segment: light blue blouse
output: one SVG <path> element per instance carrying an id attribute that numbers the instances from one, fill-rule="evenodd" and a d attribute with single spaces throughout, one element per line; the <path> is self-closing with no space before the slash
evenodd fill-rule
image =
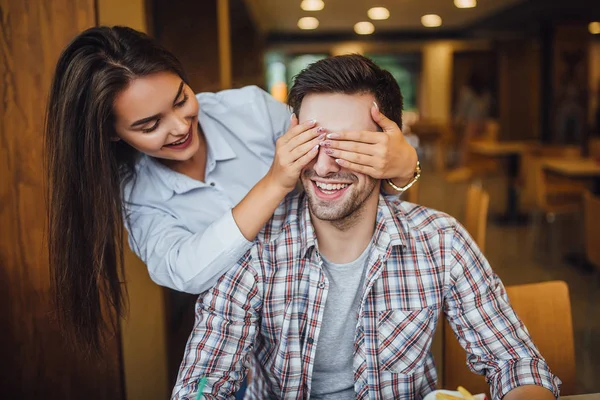
<path id="1" fill-rule="evenodd" d="M 149 156 L 142 156 L 136 167 L 137 179 L 125 186 L 125 202 L 126 226 L 129 232 L 129 243 L 134 252 L 146 263 L 151 279 L 158 284 L 180 291 L 197 294 L 211 287 L 253 244 L 246 240 L 235 223 L 231 210 L 268 171 L 274 156 L 276 139 L 287 131 L 291 114 L 287 106 L 277 101 L 256 86 L 218 92 L 197 94 L 200 107 L 199 120 L 209 148 L 204 182 L 195 180 L 168 168 Z"/>

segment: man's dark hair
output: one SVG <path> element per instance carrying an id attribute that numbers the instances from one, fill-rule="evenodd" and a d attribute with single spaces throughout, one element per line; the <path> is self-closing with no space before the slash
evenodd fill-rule
<path id="1" fill-rule="evenodd" d="M 403 100 L 400 88 L 391 73 L 380 68 L 369 58 L 356 54 L 331 57 L 318 61 L 310 65 L 296 76 L 288 98 L 288 103 L 295 114 L 298 115 L 305 95 L 316 93 L 328 93 L 359 94 L 368 93 L 373 94 L 381 112 L 387 117 L 392 120 L 402 129 L 402 114 Z"/>

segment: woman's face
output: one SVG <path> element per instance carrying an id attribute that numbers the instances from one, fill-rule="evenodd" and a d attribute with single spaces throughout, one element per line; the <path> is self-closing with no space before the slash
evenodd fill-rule
<path id="1" fill-rule="evenodd" d="M 141 152 L 157 158 L 178 161 L 184 161 L 190 159 L 199 149 L 198 124 L 198 115 L 199 107 L 198 102 L 190 87 L 186 85 L 178 75 L 170 72 L 161 72 L 134 79 L 127 88 L 116 97 L 114 105 L 114 110 L 116 118 L 116 131 L 119 138 Z"/>

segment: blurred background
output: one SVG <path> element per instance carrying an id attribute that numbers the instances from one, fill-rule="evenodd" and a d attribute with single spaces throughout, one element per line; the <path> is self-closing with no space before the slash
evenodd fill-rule
<path id="1" fill-rule="evenodd" d="M 163 290 L 149 280 L 145 266 L 132 254 L 127 254 L 126 273 L 130 301 L 129 318 L 119 322 L 107 312 L 107 318 L 120 325 L 119 335 L 107 343 L 106 356 L 100 360 L 85 358 L 61 338 L 52 310 L 44 235 L 45 211 L 42 137 L 45 102 L 54 66 L 62 48 L 80 31 L 95 25 L 126 25 L 153 35 L 182 61 L 196 93 L 257 84 L 283 102 L 295 75 L 310 63 L 333 54 L 362 53 L 393 73 L 403 91 L 405 106 L 403 131 L 418 149 L 424 172 L 421 180 L 403 196 L 410 201 L 447 212 L 463 222 L 509 290 L 511 301 L 549 362 L 563 380 L 563 394 L 600 393 L 600 0 L 285 0 L 0 0 L 0 345 L 1 362 L 0 393 L 1 399 L 168 399 L 191 324 L 175 325 Z M 456 340 L 441 323 L 434 347 L 441 387 L 453 388 L 460 384 L 474 390 L 485 387 L 464 373 L 465 352 L 455 351 Z"/>

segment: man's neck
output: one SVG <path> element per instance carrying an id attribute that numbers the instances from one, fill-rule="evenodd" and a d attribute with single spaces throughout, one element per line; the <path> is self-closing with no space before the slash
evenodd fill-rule
<path id="1" fill-rule="evenodd" d="M 311 219 L 316 235 L 320 252 L 328 261 L 338 264 L 348 263 L 357 259 L 368 246 L 372 238 L 374 233 L 379 200 L 378 191 L 374 191 L 374 193 L 365 201 L 360 209 L 350 216 L 343 220 L 333 221 L 328 221 L 320 220 L 311 215 Z"/>

